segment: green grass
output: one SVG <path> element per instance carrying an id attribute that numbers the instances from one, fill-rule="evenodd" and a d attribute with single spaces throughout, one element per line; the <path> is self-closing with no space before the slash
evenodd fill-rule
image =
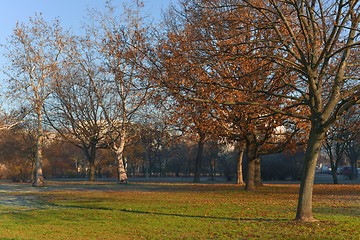
<path id="1" fill-rule="evenodd" d="M 92 190 L 90 184 L 76 190 L 57 188 L 29 193 L 20 191 L 12 194 L 18 198 L 30 196 L 37 199 L 33 207 L 25 206 L 0 206 L 0 239 L 184 239 L 359 239 L 360 233 L 360 185 L 316 185 L 314 200 L 314 213 L 319 222 L 311 223 L 302 223 L 294 220 L 298 190 L 298 185 L 267 185 L 260 188 L 255 192 L 247 193 L 242 188 L 231 185 L 155 184 L 142 184 L 132 183 L 127 185 L 104 185 Z"/>

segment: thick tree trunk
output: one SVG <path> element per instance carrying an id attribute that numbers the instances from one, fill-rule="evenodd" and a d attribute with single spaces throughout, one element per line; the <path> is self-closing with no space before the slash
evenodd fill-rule
<path id="1" fill-rule="evenodd" d="M 263 184 L 262 185 L 261 174 L 261 160 L 258 156 L 255 161 L 254 179 L 254 185 L 257 186 L 262 186 Z"/>
<path id="2" fill-rule="evenodd" d="M 43 152 L 42 154 L 43 146 L 43 141 L 44 137 L 43 135 L 42 118 L 42 114 L 40 106 L 37 110 L 37 130 L 36 149 L 35 168 L 35 177 L 34 181 L 32 185 L 35 187 L 43 187 L 44 185 L 44 180 L 42 168 L 43 162 Z"/>
<path id="3" fill-rule="evenodd" d="M 95 163 L 94 159 L 90 160 L 89 161 L 89 181 L 95 181 Z"/>
<path id="4" fill-rule="evenodd" d="M 126 172 L 125 165 L 123 159 L 123 155 L 125 147 L 125 135 L 123 134 L 120 140 L 120 144 L 118 147 L 114 146 L 115 151 L 116 155 L 116 159 L 118 168 L 117 167 L 118 175 L 118 183 L 127 183 L 128 179 L 127 173 Z"/>
<path id="5" fill-rule="evenodd" d="M 247 178 L 245 189 L 247 191 L 251 191 L 255 190 L 255 180 L 254 182 L 255 176 L 255 159 L 249 159 L 248 163 L 248 167 Z"/>
<path id="6" fill-rule="evenodd" d="M 248 133 L 246 136 L 247 151 L 248 159 L 248 165 L 247 178 L 245 188 L 246 191 L 251 191 L 255 190 L 255 166 L 257 158 L 258 158 L 257 154 L 257 150 L 256 137 L 255 138 L 254 134 Z"/>
<path id="7" fill-rule="evenodd" d="M 321 147 L 324 135 L 324 131 L 320 129 L 316 129 L 313 124 L 307 146 L 306 153 L 304 161 L 304 165 L 300 188 L 297 210 L 296 219 L 297 220 L 308 222 L 316 221 L 313 216 L 312 207 L 312 203 L 313 189 L 316 167 L 318 157 Z"/>
<path id="8" fill-rule="evenodd" d="M 119 154 L 120 155 L 117 155 L 118 172 L 118 183 L 127 183 L 128 181 L 127 173 L 126 172 L 125 165 L 123 159 L 123 154 Z"/>
<path id="9" fill-rule="evenodd" d="M 198 143 L 197 156 L 196 155 L 195 169 L 194 178 L 193 182 L 197 183 L 200 182 L 201 168 L 203 152 L 205 141 L 205 135 L 203 134 L 198 134 L 200 135 Z"/>
<path id="10" fill-rule="evenodd" d="M 83 149 L 86 157 L 89 163 L 89 181 L 95 181 L 95 168 L 96 150 L 96 143 L 90 143 L 90 147 L 85 147 L 84 145 Z"/>
<path id="11" fill-rule="evenodd" d="M 245 151 L 245 145 L 244 143 L 240 143 L 238 159 L 237 166 L 237 184 L 242 185 L 244 184 L 243 173 L 243 165 L 242 167 L 244 153 Z"/>

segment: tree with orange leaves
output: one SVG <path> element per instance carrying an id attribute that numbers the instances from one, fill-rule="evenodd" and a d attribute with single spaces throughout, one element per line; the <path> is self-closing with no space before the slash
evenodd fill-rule
<path id="1" fill-rule="evenodd" d="M 249 72 L 255 74 L 253 85 L 241 85 L 235 86 L 230 82 L 221 81 L 219 87 L 251 95 L 250 99 L 242 98 L 226 101 L 213 98 L 212 101 L 227 105 L 239 105 L 259 107 L 264 110 L 266 115 L 271 112 L 292 118 L 308 122 L 310 127 L 307 144 L 303 174 L 300 191 L 296 219 L 303 221 L 314 221 L 312 210 L 312 192 L 317 158 L 326 132 L 334 123 L 338 119 L 353 106 L 359 103 L 360 99 L 358 66 L 359 60 L 357 53 L 360 45 L 359 33 L 360 11 L 360 1 L 337 1 L 333 2 L 317 1 L 275 1 L 271 0 L 255 1 L 242 1 L 212 1 L 212 9 L 235 9 L 246 16 L 237 18 L 237 28 L 240 32 L 251 33 L 250 37 L 238 38 L 236 34 L 228 39 L 236 39 L 233 45 L 237 51 L 231 51 L 214 48 L 229 57 L 227 61 L 234 62 L 241 58 L 249 59 L 252 66 L 259 66 L 258 71 L 251 71 L 239 76 L 249 76 Z M 198 9 L 204 6 L 201 1 L 194 1 L 193 9 Z M 222 28 L 229 26 L 226 20 Z M 267 77 L 255 78 L 261 74 Z M 224 14 L 215 14 L 216 18 Z M 226 75 L 222 75 L 222 79 L 226 79 Z M 213 39 L 212 43 L 219 43 Z"/>
<path id="2" fill-rule="evenodd" d="M 246 189 L 253 190 L 256 184 L 261 184 L 260 172 L 259 163 L 260 149 L 263 154 L 267 152 L 279 151 L 294 133 L 294 130 L 287 132 L 287 136 L 284 141 L 273 144 L 277 128 L 285 124 L 290 125 L 289 117 L 285 117 L 257 106 L 227 104 L 236 101 L 243 101 L 250 102 L 256 100 L 265 103 L 271 100 L 273 105 L 278 105 L 282 103 L 274 99 L 270 99 L 260 92 L 264 84 L 286 74 L 282 72 L 278 73 L 270 72 L 271 66 L 267 61 L 245 55 L 234 56 L 234 54 L 241 53 L 250 50 L 251 46 L 236 44 L 251 38 L 258 38 L 262 36 L 253 35 L 250 30 L 244 31 L 238 28 L 239 19 L 249 17 L 231 6 L 221 5 L 221 1 L 181 1 L 182 7 L 179 14 L 174 10 L 170 12 L 167 21 L 169 27 L 166 41 L 162 43 L 161 58 L 167 75 L 162 79 L 164 84 L 177 99 L 181 99 L 182 105 L 186 105 L 185 110 L 191 106 L 204 110 L 208 117 L 213 119 L 212 128 L 223 129 L 218 135 L 226 136 L 228 140 L 233 139 L 245 142 L 249 159 Z M 198 119 L 201 117 L 196 115 L 194 119 Z M 208 122 L 204 125 L 209 129 Z"/>
<path id="3" fill-rule="evenodd" d="M 283 88 L 291 88 L 291 92 L 287 94 L 279 94 L 269 87 L 261 91 L 268 96 L 278 99 L 285 99 L 287 103 L 276 107 L 268 106 L 258 102 L 252 103 L 279 113 L 308 121 L 311 127 L 308 138 L 304 167 L 300 190 L 296 219 L 303 221 L 314 221 L 312 210 L 312 193 L 317 160 L 326 132 L 334 123 L 340 117 L 354 105 L 359 103 L 360 92 L 359 79 L 359 71 L 353 71 L 358 68 L 359 59 L 354 54 L 358 49 L 360 44 L 359 40 L 360 6 L 359 1 L 307 1 L 303 0 L 297 1 L 250 1 L 244 0 L 237 6 L 246 11 L 250 11 L 257 17 L 241 24 L 252 27 L 254 31 L 266 33 L 263 40 L 251 39 L 250 44 L 257 44 L 262 52 L 252 52 L 253 57 L 260 58 L 275 64 L 278 68 L 297 76 L 293 79 L 285 78 L 280 78 Z M 301 112 L 293 111 L 294 107 L 303 106 L 308 110 Z"/>
<path id="4" fill-rule="evenodd" d="M 184 51 L 182 47 L 170 49 L 169 45 L 164 45 L 162 51 L 162 69 L 165 69 L 161 84 L 163 84 L 171 96 L 172 120 L 172 124 L 176 126 L 181 132 L 197 142 L 197 152 L 195 161 L 194 182 L 200 182 L 200 178 L 204 146 L 208 139 L 214 137 L 215 129 L 218 126 L 211 115 L 212 108 L 208 104 L 199 102 L 187 101 L 188 95 L 181 95 L 184 93 L 183 89 L 191 88 L 191 92 L 197 97 L 200 91 L 203 94 L 208 94 L 212 92 L 207 92 L 194 86 L 187 85 L 192 82 L 192 79 L 202 78 L 203 79 L 207 77 L 204 73 L 203 66 L 195 64 L 187 64 L 187 59 L 180 57 L 179 53 Z M 187 45 L 186 41 L 182 42 Z M 171 54 L 168 53 L 172 50 Z"/>
<path id="5" fill-rule="evenodd" d="M 184 10 L 180 15 L 189 21 L 184 24 L 185 35 L 193 36 L 192 42 L 195 48 L 192 63 L 200 62 L 207 67 L 205 72 L 210 75 L 210 82 L 199 79 L 191 85 L 203 86 L 210 91 L 215 89 L 210 99 L 200 97 L 193 100 L 230 106 L 234 105 L 252 107 L 261 113 L 260 118 L 279 116 L 302 122 L 307 121 L 310 128 L 308 137 L 304 168 L 299 197 L 296 219 L 303 221 L 314 221 L 312 210 L 312 192 L 317 158 L 326 132 L 333 123 L 354 105 L 359 104 L 359 79 L 358 62 L 359 36 L 360 6 L 359 1 L 337 1 L 333 2 L 317 1 L 277 1 L 269 0 L 249 1 L 245 0 L 231 1 L 189 1 L 181 1 Z M 229 28 L 232 24 L 236 25 L 236 34 L 226 35 L 223 30 Z M 239 13 L 237 18 L 226 16 L 226 12 Z M 222 66 L 229 63 L 236 63 L 228 70 Z M 226 71 L 232 72 L 238 70 L 235 75 L 227 75 Z M 239 62 L 239 59 L 247 60 L 247 64 Z M 254 142 L 256 138 L 252 136 L 249 142 Z M 226 92 L 233 98 L 226 99 Z M 205 10 L 209 14 L 200 14 Z"/>

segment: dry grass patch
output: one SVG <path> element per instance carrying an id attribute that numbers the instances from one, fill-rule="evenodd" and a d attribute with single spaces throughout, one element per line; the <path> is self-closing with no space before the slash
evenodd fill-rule
<path id="1" fill-rule="evenodd" d="M 242 187 L 226 184 L 163 184 L 157 183 L 118 185 L 114 184 L 76 185 L 57 183 L 46 190 L 35 193 L 23 192 L 18 192 L 16 196 L 36 196 L 39 206 L 27 211 L 1 212 L 0 229 L 0 236 L 7 239 L 144 239 L 356 239 L 360 234 L 360 221 L 359 217 L 360 201 L 360 185 L 315 185 L 314 212 L 320 222 L 306 224 L 294 221 L 298 190 L 298 185 L 266 185 L 251 193 L 245 192 Z"/>

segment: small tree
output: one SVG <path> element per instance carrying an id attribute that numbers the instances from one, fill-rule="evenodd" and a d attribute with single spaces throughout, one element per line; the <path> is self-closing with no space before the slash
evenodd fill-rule
<path id="1" fill-rule="evenodd" d="M 359 106 L 356 106 L 356 107 L 347 113 L 346 113 L 344 122 L 345 122 L 346 129 L 344 133 L 345 137 L 346 135 L 344 150 L 345 150 L 345 154 L 348 158 L 350 161 L 351 169 L 351 173 L 349 176 L 350 179 L 357 179 L 359 176 L 358 170 L 359 164 L 358 166 L 358 161 L 360 157 L 360 131 L 359 126 L 360 120 L 360 116 L 359 112 L 360 110 Z"/>
<path id="2" fill-rule="evenodd" d="M 338 184 L 337 172 L 340 162 L 344 156 L 346 144 L 346 134 L 347 130 L 345 129 L 346 127 L 341 123 L 337 123 L 327 131 L 325 139 L 323 145 L 323 147 L 330 160 L 331 172 L 333 178 L 333 182 L 334 184 Z"/>

